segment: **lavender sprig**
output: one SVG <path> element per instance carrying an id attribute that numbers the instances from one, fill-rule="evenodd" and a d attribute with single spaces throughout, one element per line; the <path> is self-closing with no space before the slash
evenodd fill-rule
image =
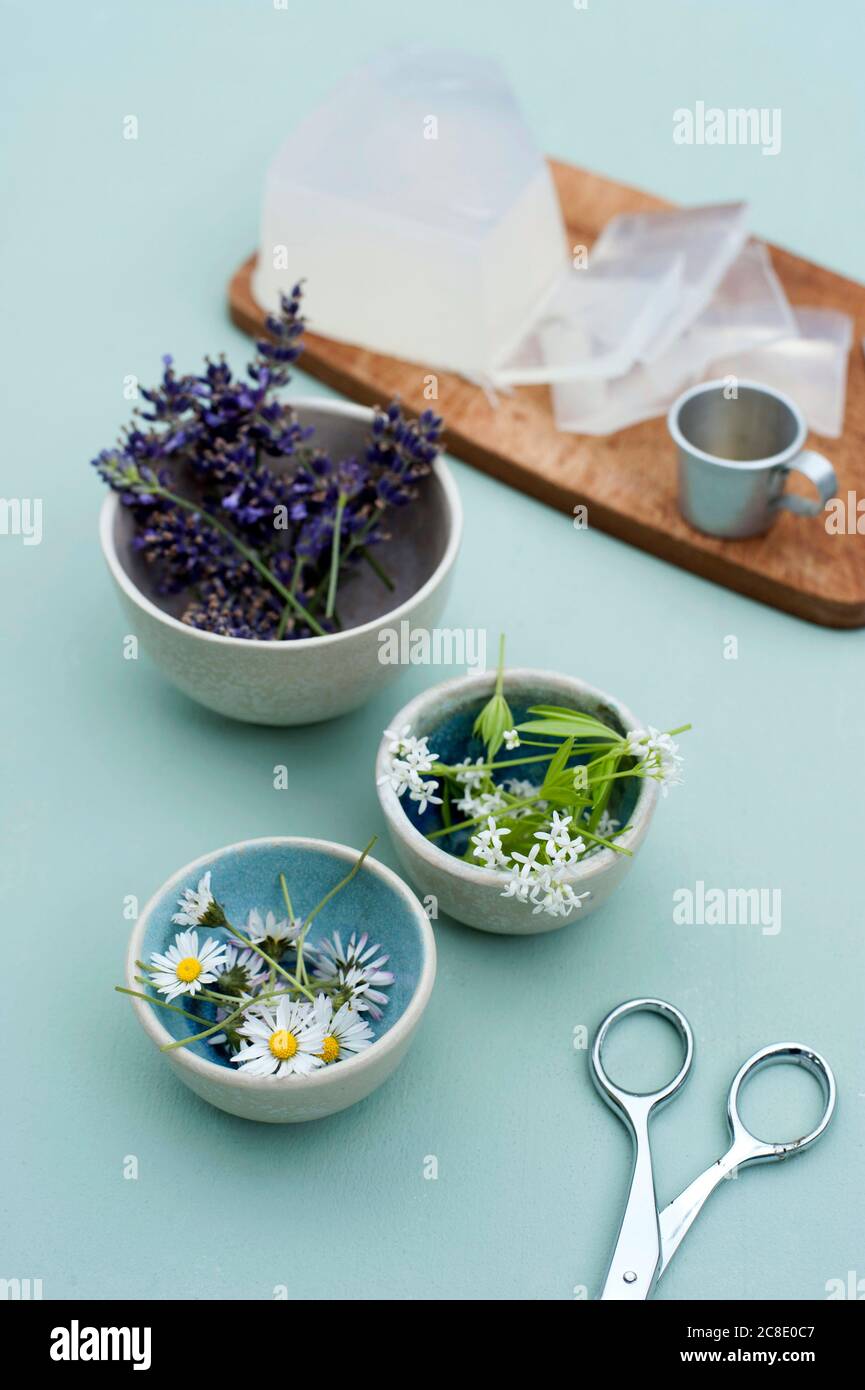
<path id="1" fill-rule="evenodd" d="M 145 403 L 115 449 L 101 452 L 93 464 L 135 518 L 134 544 L 152 570 L 158 593 L 186 595 L 183 621 L 211 632 L 257 640 L 278 640 L 325 634 L 336 626 L 337 586 L 360 561 L 368 561 L 385 585 L 392 582 L 369 551 L 387 538 L 386 522 L 391 509 L 411 504 L 438 451 L 442 421 L 429 409 L 410 421 L 397 402 L 376 412 L 361 456 L 334 460 L 312 442 L 312 433 L 276 394 L 290 379 L 290 365 L 300 356 L 303 325 L 300 284 L 281 300 L 281 313 L 267 318 L 268 337 L 256 343 L 256 354 L 243 376 L 235 377 L 224 359 L 207 360 L 200 375 L 179 375 L 170 357 L 164 357 L 161 383 L 141 392 Z"/>

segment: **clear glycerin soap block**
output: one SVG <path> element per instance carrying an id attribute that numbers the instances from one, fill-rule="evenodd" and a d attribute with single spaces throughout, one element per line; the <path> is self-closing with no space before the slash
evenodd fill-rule
<path id="1" fill-rule="evenodd" d="M 747 204 L 739 202 L 684 209 L 618 215 L 608 222 L 591 250 L 590 261 L 594 267 L 607 258 L 637 264 L 645 258 L 662 254 L 678 254 L 684 258 L 680 292 L 659 330 L 644 352 L 644 360 L 655 360 L 666 352 L 706 307 L 727 270 L 739 254 L 747 238 Z"/>
<path id="2" fill-rule="evenodd" d="M 492 373 L 492 383 L 497 386 L 550 383 L 577 380 L 601 380 L 626 373 L 658 331 L 678 297 L 682 282 L 683 256 L 674 253 L 662 253 L 634 261 L 620 261 L 612 257 L 588 268 L 572 269 L 559 282 L 532 330 L 515 353 Z"/>
<path id="3" fill-rule="evenodd" d="M 732 354 L 712 362 L 711 374 L 719 377 L 731 375 L 759 381 L 789 395 L 799 406 L 813 431 L 828 437 L 839 438 L 843 429 L 849 354 L 853 335 L 853 323 L 850 317 L 836 311 L 817 308 L 797 307 L 794 311 L 798 334 L 749 351 Z"/>
<path id="4" fill-rule="evenodd" d="M 766 247 L 754 241 L 746 243 L 721 279 L 710 302 L 698 316 L 693 325 L 656 358 L 636 364 L 622 377 L 597 383 L 559 384 L 552 387 L 556 422 L 560 429 L 591 434 L 607 434 L 665 413 L 678 394 L 689 385 L 701 379 L 720 356 L 752 350 L 774 341 L 796 338 L 797 322 L 774 270 Z"/>
<path id="5" fill-rule="evenodd" d="M 548 166 L 531 138 L 509 85 L 495 63 L 470 55 L 412 46 L 385 51 L 346 78 L 334 93 L 294 130 L 276 157 L 267 175 L 259 256 L 252 288 L 257 301 L 270 311 L 277 307 L 279 292 L 305 279 L 304 308 L 312 331 L 417 362 L 482 377 L 522 340 L 567 265 L 565 231 Z"/>

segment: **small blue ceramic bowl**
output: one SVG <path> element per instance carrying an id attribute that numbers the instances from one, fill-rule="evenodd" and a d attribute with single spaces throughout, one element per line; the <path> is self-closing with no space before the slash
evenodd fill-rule
<path id="1" fill-rule="evenodd" d="M 427 914 L 406 884 L 388 868 L 368 856 L 354 880 L 315 917 L 308 939 L 312 944 L 338 929 L 344 942 L 352 932 L 369 932 L 370 943 L 380 943 L 395 977 L 380 1021 L 369 1020 L 376 1041 L 365 1051 L 305 1076 L 254 1078 L 241 1074 L 224 1053 L 204 1040 L 164 1054 L 182 1080 L 204 1099 L 229 1113 L 274 1124 L 320 1118 L 364 1099 L 394 1071 L 406 1051 L 428 1001 L 435 977 L 436 957 L 434 938 Z M 284 873 L 297 915 L 311 910 L 347 873 L 358 858 L 358 850 L 321 840 L 291 837 L 246 841 L 212 852 L 180 870 L 149 900 L 132 933 L 127 962 L 128 988 L 138 989 L 136 960 L 148 961 L 154 951 L 164 952 L 180 928 L 170 921 L 184 888 L 196 888 L 201 877 L 210 870 L 212 890 L 229 919 L 242 930 L 250 907 L 286 916 L 278 876 Z M 132 1004 L 145 1032 L 159 1048 L 196 1030 L 184 1017 L 135 999 Z M 228 940 L 225 930 L 198 928 L 200 941 L 208 934 Z"/>

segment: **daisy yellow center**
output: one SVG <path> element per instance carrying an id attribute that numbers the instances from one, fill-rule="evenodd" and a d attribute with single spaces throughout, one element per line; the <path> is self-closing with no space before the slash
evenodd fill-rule
<path id="1" fill-rule="evenodd" d="M 273 1056 L 281 1061 L 290 1059 L 295 1055 L 298 1049 L 298 1043 L 296 1037 L 287 1030 L 281 1029 L 274 1032 L 269 1039 L 269 1049 Z"/>
<path id="2" fill-rule="evenodd" d="M 185 983 L 190 983 L 197 979 L 202 970 L 201 962 L 192 955 L 183 959 L 177 964 L 176 971 L 177 978 Z"/>
<path id="3" fill-rule="evenodd" d="M 339 1058 L 340 1050 L 338 1039 L 332 1035 L 328 1035 L 324 1039 L 320 1055 L 325 1063 L 331 1063 Z"/>

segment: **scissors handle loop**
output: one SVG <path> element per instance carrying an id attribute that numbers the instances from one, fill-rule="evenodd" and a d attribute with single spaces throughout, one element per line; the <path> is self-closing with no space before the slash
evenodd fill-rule
<path id="1" fill-rule="evenodd" d="M 731 1083 L 727 1104 L 728 1119 L 735 1148 L 740 1151 L 748 1150 L 748 1156 L 738 1161 L 740 1165 L 780 1160 L 801 1152 L 820 1138 L 831 1121 L 836 1103 L 836 1085 L 834 1075 L 827 1061 L 813 1049 L 798 1043 L 777 1043 L 760 1049 L 742 1065 Z M 749 1129 L 741 1117 L 739 1102 L 742 1087 L 760 1071 L 769 1066 L 778 1064 L 791 1064 L 803 1066 L 818 1080 L 823 1096 L 824 1107 L 820 1120 L 813 1129 L 801 1137 L 781 1143 L 774 1143 L 760 1139 Z"/>
<path id="2" fill-rule="evenodd" d="M 637 1116 L 646 1115 L 671 1099 L 684 1083 L 693 1063 L 694 1045 L 692 1030 L 684 1014 L 674 1006 L 663 1000 L 648 997 L 630 1000 L 616 1007 L 604 1018 L 596 1033 L 592 1050 L 592 1072 L 594 1081 L 599 1091 L 608 1104 L 629 1123 Z M 651 1092 L 633 1092 L 614 1083 L 606 1071 L 603 1060 L 603 1049 L 611 1028 L 624 1017 L 640 1012 L 652 1012 L 668 1020 L 676 1029 L 684 1045 L 684 1057 L 679 1070 L 667 1085 Z"/>

